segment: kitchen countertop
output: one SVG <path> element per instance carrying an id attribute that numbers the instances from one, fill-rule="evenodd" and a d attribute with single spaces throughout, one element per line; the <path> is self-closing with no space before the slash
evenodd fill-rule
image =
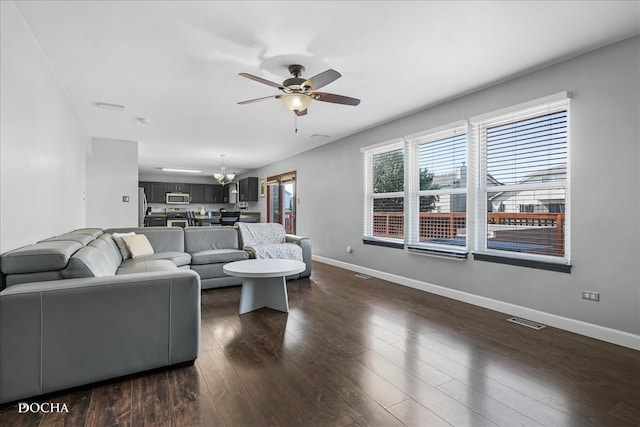
<path id="1" fill-rule="evenodd" d="M 200 220 L 203 219 L 219 219 L 220 217 L 219 213 L 217 213 L 212 216 L 196 214 L 195 218 Z M 241 217 L 246 216 L 261 216 L 261 212 L 249 212 L 241 211 Z"/>

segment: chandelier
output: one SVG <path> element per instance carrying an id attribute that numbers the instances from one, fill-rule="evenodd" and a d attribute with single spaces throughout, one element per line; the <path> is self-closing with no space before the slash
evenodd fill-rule
<path id="1" fill-rule="evenodd" d="M 221 164 L 220 173 L 214 173 L 214 177 L 219 184 L 223 185 L 223 186 L 232 182 L 236 174 L 232 173 L 227 174 L 225 171 L 224 160 L 225 154 L 220 155 L 222 159 Z"/>

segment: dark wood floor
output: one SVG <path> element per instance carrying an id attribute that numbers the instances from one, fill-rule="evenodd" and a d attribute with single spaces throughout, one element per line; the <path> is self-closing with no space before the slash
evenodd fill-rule
<path id="1" fill-rule="evenodd" d="M 290 314 L 264 309 L 238 317 L 240 287 L 202 291 L 202 349 L 194 366 L 153 372 L 45 399 L 67 404 L 70 414 L 18 414 L 15 407 L 0 412 L 0 426 L 266 426 L 575 426 L 639 426 L 640 414 L 640 352 L 551 328 L 537 331 L 507 322 L 505 315 L 379 280 L 357 278 L 355 273 L 315 262 L 312 279 L 289 282 Z"/>

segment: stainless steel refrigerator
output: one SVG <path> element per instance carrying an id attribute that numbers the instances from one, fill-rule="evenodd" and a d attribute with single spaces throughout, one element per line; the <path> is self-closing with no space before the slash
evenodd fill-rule
<path id="1" fill-rule="evenodd" d="M 146 196 L 143 188 L 139 186 L 138 191 L 138 227 L 144 227 L 144 222 L 148 206 Z"/>

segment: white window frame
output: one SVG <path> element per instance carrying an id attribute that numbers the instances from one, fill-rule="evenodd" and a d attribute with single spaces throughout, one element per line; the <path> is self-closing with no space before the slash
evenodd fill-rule
<path id="1" fill-rule="evenodd" d="M 478 173 L 476 177 L 475 204 L 475 236 L 474 253 L 504 258 L 508 258 L 547 263 L 570 265 L 571 256 L 570 237 L 570 163 L 570 94 L 566 92 L 562 92 L 493 112 L 470 118 L 472 129 L 471 148 Z M 486 129 L 497 125 L 521 121 L 541 115 L 567 110 L 567 143 L 566 180 L 546 183 L 526 184 L 517 184 L 498 187 L 503 191 L 517 191 L 531 189 L 563 189 L 565 196 L 564 256 L 556 256 L 533 254 L 487 248 L 487 230 L 488 225 L 487 204 L 487 193 L 498 188 L 489 186 L 487 182 Z"/>
<path id="2" fill-rule="evenodd" d="M 406 166 L 406 154 L 404 151 L 404 141 L 401 137 L 392 140 L 361 148 L 364 160 L 364 184 L 365 188 L 364 203 L 363 239 L 373 241 L 385 242 L 397 245 L 402 245 L 405 239 L 400 239 L 378 236 L 374 236 L 373 231 L 374 226 L 373 215 L 374 200 L 381 198 L 405 198 L 405 191 L 385 193 L 374 193 L 373 188 L 373 155 L 394 151 L 399 149 L 403 150 L 404 158 L 405 184 L 407 175 Z M 404 236 L 406 236 L 406 220 L 404 226 Z"/>
<path id="3" fill-rule="evenodd" d="M 469 178 L 465 187 L 456 189 L 451 188 L 436 190 L 420 190 L 420 178 L 419 153 L 421 145 L 445 139 L 453 136 L 466 135 L 466 156 L 462 161 L 469 164 L 469 148 L 468 123 L 465 119 L 404 137 L 405 143 L 405 193 L 405 250 L 410 252 L 423 254 L 452 256 L 462 258 L 466 257 L 468 250 L 469 239 L 465 238 L 465 246 L 441 244 L 430 242 L 420 242 L 419 236 L 420 218 L 420 197 L 433 195 L 437 196 L 444 195 L 464 194 L 468 196 L 470 182 Z M 469 215 L 469 206 L 467 202 L 466 219 Z"/>

